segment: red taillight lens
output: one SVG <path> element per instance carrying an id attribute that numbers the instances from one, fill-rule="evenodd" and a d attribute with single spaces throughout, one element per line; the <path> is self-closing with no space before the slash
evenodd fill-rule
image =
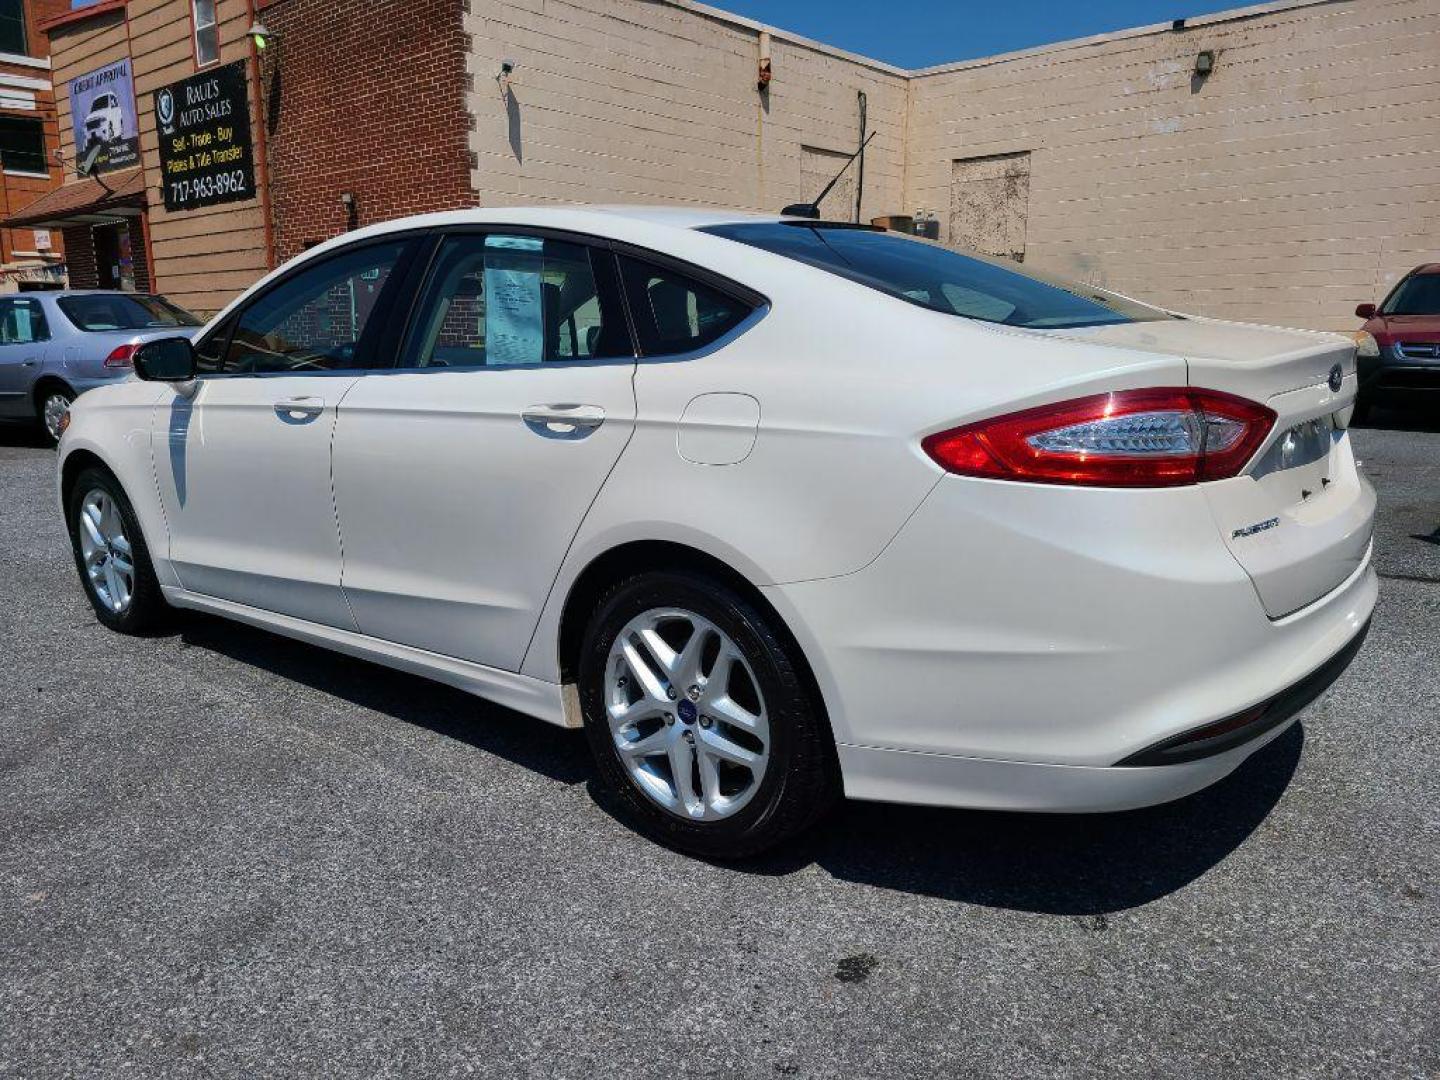
<path id="1" fill-rule="evenodd" d="M 1217 391 L 1183 388 L 1120 391 L 1048 405 L 937 433 L 922 440 L 925 452 L 946 470 L 961 475 L 1032 482 L 1096 486 L 1143 487 L 1175 486 L 1234 476 L 1248 462 L 1272 429 L 1277 414 L 1266 406 Z"/>
<path id="2" fill-rule="evenodd" d="M 103 363 L 104 367 L 114 369 L 128 369 L 133 367 L 133 357 L 138 348 L 138 344 L 124 344 L 115 348 L 105 359 Z"/>

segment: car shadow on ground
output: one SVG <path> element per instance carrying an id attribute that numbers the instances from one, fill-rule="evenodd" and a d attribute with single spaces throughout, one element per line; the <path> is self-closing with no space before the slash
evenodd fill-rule
<path id="1" fill-rule="evenodd" d="M 1203 792 L 1162 807 L 1108 815 L 1046 815 L 933 809 L 853 802 L 842 803 L 815 831 L 775 853 L 739 863 L 716 864 L 732 872 L 781 877 L 816 864 L 838 879 L 989 907 L 1097 918 L 1146 903 L 1180 889 L 1223 860 L 1265 819 L 1288 785 L 1300 759 L 1304 738 L 1299 724 L 1251 758 L 1234 774 Z M 597 787 L 586 741 L 580 732 L 559 729 L 439 684 L 211 616 L 183 612 L 179 636 L 187 645 L 208 649 L 365 708 L 441 734 L 568 785 L 584 782 L 602 810 L 627 825 L 625 813 Z"/>
<path id="2" fill-rule="evenodd" d="M 1359 429 L 1402 431 L 1425 433 L 1440 433 L 1440 409 L 1433 407 L 1426 408 L 1419 405 L 1406 407 L 1375 405 L 1363 422 L 1357 422 L 1353 426 Z"/>
<path id="3" fill-rule="evenodd" d="M 36 424 L 20 421 L 0 420 L 0 447 L 47 449 L 51 447 L 49 439 L 40 427 Z"/>
<path id="4" fill-rule="evenodd" d="M 757 860 L 750 868 L 757 873 L 786 873 L 813 862 L 839 879 L 977 905 L 1038 913 L 1097 917 L 1139 906 L 1181 889 L 1225 859 L 1262 823 L 1284 792 L 1298 766 L 1305 738 L 1299 723 L 1246 761 L 1235 773 L 1202 792 L 1162 806 L 1113 814 L 1054 815 L 951 810 L 853 802 L 843 803 L 823 828 L 791 849 Z"/>

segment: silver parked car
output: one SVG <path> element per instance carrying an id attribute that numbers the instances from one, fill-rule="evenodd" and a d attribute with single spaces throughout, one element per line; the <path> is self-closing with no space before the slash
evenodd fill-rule
<path id="1" fill-rule="evenodd" d="M 157 337 L 191 336 L 201 327 L 201 320 L 161 296 L 113 291 L 69 291 L 0 295 L 0 418 L 34 419 L 42 424 L 53 440 L 58 438 L 61 420 L 75 396 L 91 388 L 126 378 L 131 373 L 133 352 L 140 343 Z"/>

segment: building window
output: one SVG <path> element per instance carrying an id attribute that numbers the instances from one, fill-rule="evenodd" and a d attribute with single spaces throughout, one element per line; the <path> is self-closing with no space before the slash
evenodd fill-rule
<path id="1" fill-rule="evenodd" d="M 18 55 L 28 55 L 25 23 L 23 5 L 23 0 L 0 0 L 0 52 Z"/>
<path id="2" fill-rule="evenodd" d="M 219 31 L 217 17 L 217 8 L 218 0 L 192 0 L 195 41 L 195 52 L 197 64 L 202 67 L 216 62 L 219 58 Z"/>
<path id="3" fill-rule="evenodd" d="M 0 165 L 8 172 L 19 172 L 49 175 L 45 145 L 43 121 L 0 115 Z"/>

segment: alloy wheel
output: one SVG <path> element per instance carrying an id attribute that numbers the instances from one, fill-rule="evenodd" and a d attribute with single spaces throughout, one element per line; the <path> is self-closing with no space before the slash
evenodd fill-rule
<path id="1" fill-rule="evenodd" d="M 123 520 L 116 500 L 105 490 L 93 489 L 83 499 L 78 516 L 77 527 L 84 566 L 89 586 L 102 605 L 118 615 L 126 611 L 134 594 L 135 574 L 131 542 L 125 535 Z"/>
<path id="2" fill-rule="evenodd" d="M 734 814 L 749 802 L 762 783 L 770 755 L 769 723 L 759 683 L 735 642 L 711 621 L 681 608 L 656 608 L 631 619 L 616 638 L 608 656 L 604 688 L 607 719 L 620 760 L 640 790 L 663 809 L 690 821 L 718 820 Z"/>
<path id="3" fill-rule="evenodd" d="M 58 441 L 61 434 L 60 424 L 70 407 L 70 399 L 63 394 L 56 392 L 46 396 L 43 405 L 41 415 L 44 426 L 51 438 Z"/>

